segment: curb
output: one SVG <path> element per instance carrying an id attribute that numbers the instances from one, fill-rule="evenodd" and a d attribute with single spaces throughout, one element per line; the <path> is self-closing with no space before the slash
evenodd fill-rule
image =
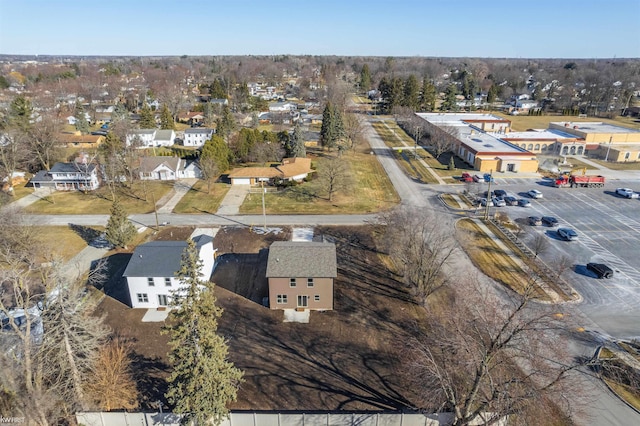
<path id="1" fill-rule="evenodd" d="M 640 410 L 631 404 L 623 398 L 609 386 L 609 384 L 605 381 L 600 372 L 599 370 L 597 373 L 599 378 L 603 384 L 607 387 L 610 392 L 614 395 L 621 401 L 630 408 L 637 413 L 640 414 Z M 594 355 L 595 359 L 599 359 L 599 355 L 603 347 L 602 345 L 601 345 L 597 347 Z"/>

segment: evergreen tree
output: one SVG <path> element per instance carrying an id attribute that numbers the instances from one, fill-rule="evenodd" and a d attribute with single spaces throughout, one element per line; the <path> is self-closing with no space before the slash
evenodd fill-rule
<path id="1" fill-rule="evenodd" d="M 173 130 L 175 130 L 175 125 L 173 117 L 166 104 L 163 104 L 163 105 L 160 116 L 161 124 L 161 129 L 168 130 L 168 129 Z"/>
<path id="2" fill-rule="evenodd" d="M 14 128 L 26 132 L 31 126 L 30 120 L 33 113 L 33 108 L 30 100 L 21 95 L 19 95 L 11 102 L 9 110 L 9 125 Z"/>
<path id="3" fill-rule="evenodd" d="M 222 115 L 216 122 L 216 133 L 226 139 L 236 127 L 235 120 L 228 105 L 224 105 L 222 111 Z"/>
<path id="4" fill-rule="evenodd" d="M 419 101 L 419 88 L 417 79 L 414 75 L 410 75 L 404 83 L 403 92 L 402 106 L 409 107 L 412 111 L 416 111 L 418 109 Z"/>
<path id="5" fill-rule="evenodd" d="M 106 237 L 107 241 L 117 247 L 127 248 L 127 246 L 133 239 L 137 233 L 135 227 L 128 218 L 126 212 L 120 205 L 116 198 L 112 204 L 111 213 L 106 228 Z"/>
<path id="6" fill-rule="evenodd" d="M 447 88 L 445 92 L 445 97 L 441 106 L 441 111 L 453 111 L 457 110 L 456 97 L 457 92 L 457 88 L 455 84 L 450 84 Z"/>
<path id="7" fill-rule="evenodd" d="M 455 164 L 455 160 L 453 155 L 451 155 L 448 167 L 448 170 L 452 171 L 456 169 Z"/>
<path id="8" fill-rule="evenodd" d="M 209 90 L 212 99 L 227 99 L 227 95 L 222 81 L 219 78 L 214 80 L 212 84 L 210 85 Z"/>
<path id="9" fill-rule="evenodd" d="M 230 163 L 231 151 L 222 137 L 218 135 L 215 135 L 203 145 L 201 154 L 201 158 L 214 160 L 217 166 L 218 170 L 222 173 L 229 169 Z"/>
<path id="10" fill-rule="evenodd" d="M 338 145 L 338 141 L 345 136 L 344 125 L 341 114 L 337 106 L 334 105 L 330 102 L 328 102 L 323 112 L 323 120 L 320 133 L 320 141 L 322 146 L 330 150 Z"/>
<path id="11" fill-rule="evenodd" d="M 306 158 L 306 148 L 304 142 L 304 132 L 301 125 L 298 122 L 294 128 L 294 129 L 292 134 L 289 139 L 285 144 L 285 148 L 287 157 L 294 158 L 298 157 L 302 158 Z"/>
<path id="12" fill-rule="evenodd" d="M 435 111 L 436 95 L 436 89 L 432 82 L 426 77 L 424 77 L 423 81 L 421 97 L 421 108 L 425 111 L 432 112 L 430 111 Z"/>
<path id="13" fill-rule="evenodd" d="M 78 100 L 76 103 L 74 116 L 76 120 L 75 124 L 76 130 L 80 131 L 83 134 L 89 134 L 89 124 L 86 117 L 84 109 L 81 103 Z"/>
<path id="14" fill-rule="evenodd" d="M 140 115 L 139 124 L 140 128 L 145 129 L 152 129 L 156 128 L 155 114 L 151 109 L 148 104 L 145 103 L 141 109 L 139 115 Z"/>
<path id="15" fill-rule="evenodd" d="M 227 404 L 236 400 L 238 386 L 242 382 L 243 372 L 235 367 L 228 359 L 228 345 L 224 338 L 217 334 L 218 321 L 224 311 L 216 305 L 217 300 L 214 293 L 214 284 L 202 279 L 201 274 L 202 262 L 199 257 L 198 249 L 194 241 L 190 239 L 183 254 L 180 269 L 177 273 L 182 290 L 174 292 L 171 303 L 172 308 L 164 332 L 170 335 L 169 345 L 171 349 L 168 357 L 173 364 L 173 370 L 169 378 L 169 389 L 166 395 L 170 403 L 175 406 L 174 413 L 183 414 L 182 424 L 220 424 L 228 415 Z"/>
<path id="16" fill-rule="evenodd" d="M 365 63 L 362 68 L 360 74 L 360 80 L 359 84 L 360 88 L 361 91 L 366 92 L 370 89 L 371 85 L 371 79 L 370 70 L 368 64 Z"/>

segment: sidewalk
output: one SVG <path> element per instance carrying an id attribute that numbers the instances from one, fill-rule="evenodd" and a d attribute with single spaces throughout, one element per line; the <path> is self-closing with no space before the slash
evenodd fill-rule
<path id="1" fill-rule="evenodd" d="M 51 193 L 49 188 L 39 188 L 34 190 L 34 192 L 23 197 L 17 200 L 10 203 L 2 209 L 7 209 L 16 208 L 21 209 L 26 207 L 47 196 Z"/>

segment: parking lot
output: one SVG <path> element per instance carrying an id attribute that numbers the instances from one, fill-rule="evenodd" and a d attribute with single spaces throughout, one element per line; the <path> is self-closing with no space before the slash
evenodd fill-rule
<path id="1" fill-rule="evenodd" d="M 548 238 L 549 248 L 539 256 L 551 266 L 555 260 L 564 255 L 572 259 L 574 266 L 563 275 L 585 299 L 578 307 L 602 329 L 613 336 L 622 337 L 640 336 L 640 200 L 624 198 L 615 194 L 616 187 L 629 187 L 640 192 L 640 183 L 628 181 L 615 181 L 607 183 L 604 188 L 556 188 L 551 186 L 551 181 L 528 179 L 498 179 L 491 185 L 491 189 L 502 189 L 519 198 L 530 198 L 531 206 L 526 208 L 515 206 L 489 208 L 492 212 L 505 212 L 525 228 L 525 235 L 520 237 L 527 243 L 531 245 L 536 235 L 543 234 Z M 613 279 L 600 279 L 585 267 L 588 262 L 606 263 L 615 271 Z M 528 216 L 555 216 L 559 223 L 554 227 L 528 225 Z M 558 235 L 557 228 L 573 228 L 578 234 L 577 241 L 567 241 Z M 532 199 L 525 194 L 532 189 L 538 189 L 544 196 L 540 199 Z M 480 182 L 475 189 L 478 193 L 486 191 L 488 185 Z"/>

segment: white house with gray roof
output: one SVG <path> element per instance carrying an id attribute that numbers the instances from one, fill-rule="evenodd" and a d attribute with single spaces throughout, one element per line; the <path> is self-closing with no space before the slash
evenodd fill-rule
<path id="1" fill-rule="evenodd" d="M 198 147 L 203 146 L 206 141 L 212 138 L 215 130 L 208 128 L 189 128 L 184 130 L 183 146 Z"/>
<path id="2" fill-rule="evenodd" d="M 322 310 L 332 310 L 334 281 L 337 276 L 337 270 L 336 249 L 334 244 L 321 242 L 287 241 L 279 241 L 271 244 L 269 250 L 266 275 L 269 284 L 269 309 L 293 309 L 297 311 Z"/>
<path id="3" fill-rule="evenodd" d="M 144 129 L 136 129 L 127 134 L 126 139 L 126 145 L 129 146 L 133 144 L 138 148 L 143 148 L 165 146 L 169 146 L 173 145 L 176 138 L 176 134 L 174 130 Z"/>
<path id="4" fill-rule="evenodd" d="M 176 272 L 180 269 L 181 257 L 187 245 L 187 241 L 153 241 L 141 245 L 136 248 L 123 275 L 126 280 L 129 294 L 130 305 L 134 308 L 158 308 L 168 306 L 174 292 L 185 287 L 176 277 Z M 213 249 L 213 238 L 204 234 L 193 238 L 198 249 L 200 259 L 203 265 L 200 274 L 200 278 L 208 282 L 216 265 L 216 257 L 217 249 Z"/>

